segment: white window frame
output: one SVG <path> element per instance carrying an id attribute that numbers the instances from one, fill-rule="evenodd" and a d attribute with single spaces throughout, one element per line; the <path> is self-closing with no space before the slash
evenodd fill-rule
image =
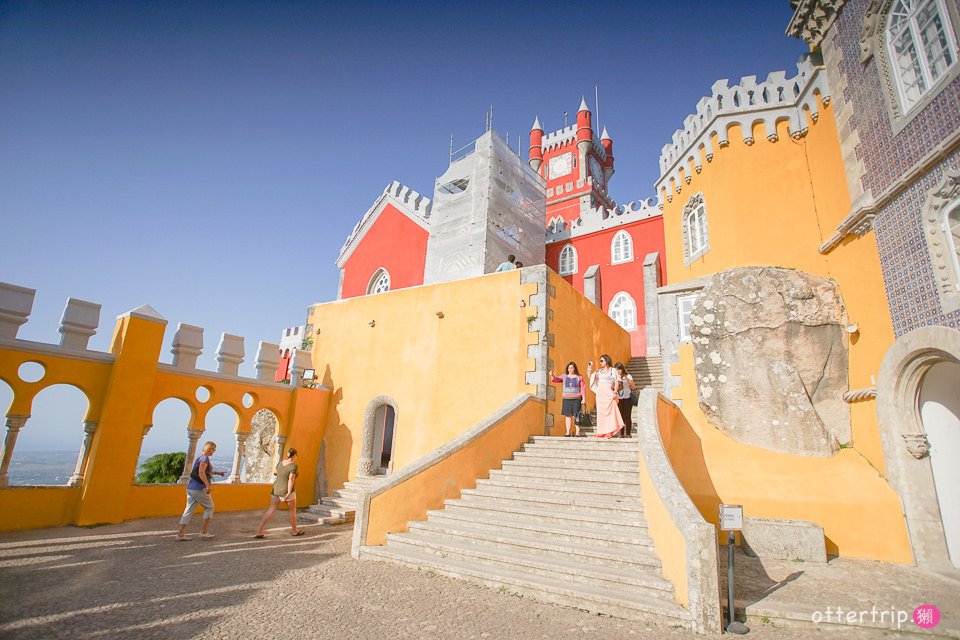
<path id="1" fill-rule="evenodd" d="M 710 249 L 708 220 L 703 195 L 698 193 L 692 197 L 683 210 L 682 219 L 682 235 L 685 264 L 687 266 L 707 253 Z"/>
<path id="2" fill-rule="evenodd" d="M 614 236 L 611 242 L 611 263 L 615 265 L 633 261 L 633 244 L 632 237 L 626 230 L 620 230 Z M 618 258 L 618 249 L 621 249 L 622 255 Z"/>
<path id="3" fill-rule="evenodd" d="M 386 269 L 381 267 L 375 271 L 368 284 L 367 291 L 367 295 L 373 295 L 390 291 L 391 284 L 391 278 L 389 273 Z M 382 279 L 385 279 L 386 288 L 379 290 Z"/>
<path id="4" fill-rule="evenodd" d="M 608 315 L 619 325 L 625 330 L 630 331 L 636 330 L 637 326 L 637 306 L 635 301 L 629 293 L 622 291 L 616 294 L 612 299 L 608 309 Z M 617 315 L 623 314 L 625 304 L 629 305 L 631 323 L 625 325 L 626 317 L 618 319 Z"/>
<path id="5" fill-rule="evenodd" d="M 561 250 L 559 257 L 558 263 L 559 275 L 572 275 L 578 273 L 578 257 L 577 252 L 572 243 L 567 243 Z M 566 270 L 564 266 L 565 260 L 565 253 L 568 258 L 568 262 L 572 262 L 572 264 L 568 264 Z"/>
<path id="6" fill-rule="evenodd" d="M 885 53 L 888 60 L 890 72 L 893 77 L 901 113 L 906 115 L 921 108 L 928 102 L 926 98 L 935 94 L 937 89 L 953 77 L 960 55 L 951 14 L 943 0 L 894 0 L 890 6 L 884 22 Z M 921 26 L 916 19 L 921 7 L 935 5 L 936 14 L 940 19 L 946 44 L 941 53 L 950 55 L 953 59 L 940 73 L 938 77 L 934 78 L 927 52 L 923 50 Z M 910 41 L 917 56 L 915 61 L 919 66 L 919 80 L 925 84 L 917 97 L 908 97 L 903 75 L 904 71 L 900 69 L 895 48 L 895 40 L 904 38 Z M 906 6 L 906 18 L 897 25 L 904 25 L 894 34 L 893 23 L 895 18 L 903 13 L 895 13 L 895 9 L 902 4 Z M 918 67 L 911 67 L 912 71 Z"/>
<path id="7" fill-rule="evenodd" d="M 679 337 L 681 343 L 688 343 L 692 341 L 691 326 L 691 322 L 690 318 L 694 304 L 700 293 L 693 293 L 677 296 L 677 309 L 678 317 Z"/>

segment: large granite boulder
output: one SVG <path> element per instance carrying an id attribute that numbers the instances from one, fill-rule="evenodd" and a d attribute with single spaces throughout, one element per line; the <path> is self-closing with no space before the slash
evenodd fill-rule
<path id="1" fill-rule="evenodd" d="M 798 271 L 771 267 L 744 267 L 717 273 L 698 297 L 691 314 L 691 335 L 694 346 L 699 405 L 713 423 L 737 441 L 795 455 L 830 456 L 851 438 L 849 406 L 841 398 L 847 387 L 848 362 L 845 329 L 847 321 L 840 293 L 834 282 Z"/>
<path id="2" fill-rule="evenodd" d="M 263 482 L 273 482 L 276 448 L 277 421 L 273 413 L 263 408 L 254 415 L 251 421 L 251 431 L 245 443 L 245 451 L 246 459 L 241 481 L 254 483 Z"/>

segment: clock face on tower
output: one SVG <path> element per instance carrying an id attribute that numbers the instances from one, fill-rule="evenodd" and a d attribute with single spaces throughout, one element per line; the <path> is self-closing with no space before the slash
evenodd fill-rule
<path id="1" fill-rule="evenodd" d="M 603 187 L 604 181 L 603 171 L 601 165 L 595 158 L 591 157 L 589 161 L 590 168 L 590 172 L 596 186 Z"/>
<path id="2" fill-rule="evenodd" d="M 565 154 L 553 157 L 549 162 L 549 178 L 553 179 L 565 176 L 572 172 L 572 168 L 573 153 L 565 153 Z"/>

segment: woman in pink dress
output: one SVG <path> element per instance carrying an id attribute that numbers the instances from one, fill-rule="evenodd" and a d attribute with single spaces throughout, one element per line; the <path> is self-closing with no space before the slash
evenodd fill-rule
<path id="1" fill-rule="evenodd" d="M 602 438 L 618 437 L 625 424 L 618 408 L 618 394 L 621 383 L 620 378 L 616 370 L 611 366 L 612 360 L 609 355 L 604 354 L 599 359 L 601 367 L 596 372 L 592 371 L 593 362 L 589 362 L 587 374 L 590 381 L 590 388 L 596 395 L 596 411 L 597 415 L 596 436 Z"/>

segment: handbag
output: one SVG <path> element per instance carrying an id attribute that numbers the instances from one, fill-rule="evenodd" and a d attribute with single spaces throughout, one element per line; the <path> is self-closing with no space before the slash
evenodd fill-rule
<path id="1" fill-rule="evenodd" d="M 637 392 L 633 391 L 630 396 L 630 402 L 633 407 L 637 407 L 639 403 L 639 396 Z"/>
<path id="2" fill-rule="evenodd" d="M 586 411 L 582 410 L 576 415 L 576 425 L 580 427 L 588 427 L 593 426 L 590 416 Z"/>

